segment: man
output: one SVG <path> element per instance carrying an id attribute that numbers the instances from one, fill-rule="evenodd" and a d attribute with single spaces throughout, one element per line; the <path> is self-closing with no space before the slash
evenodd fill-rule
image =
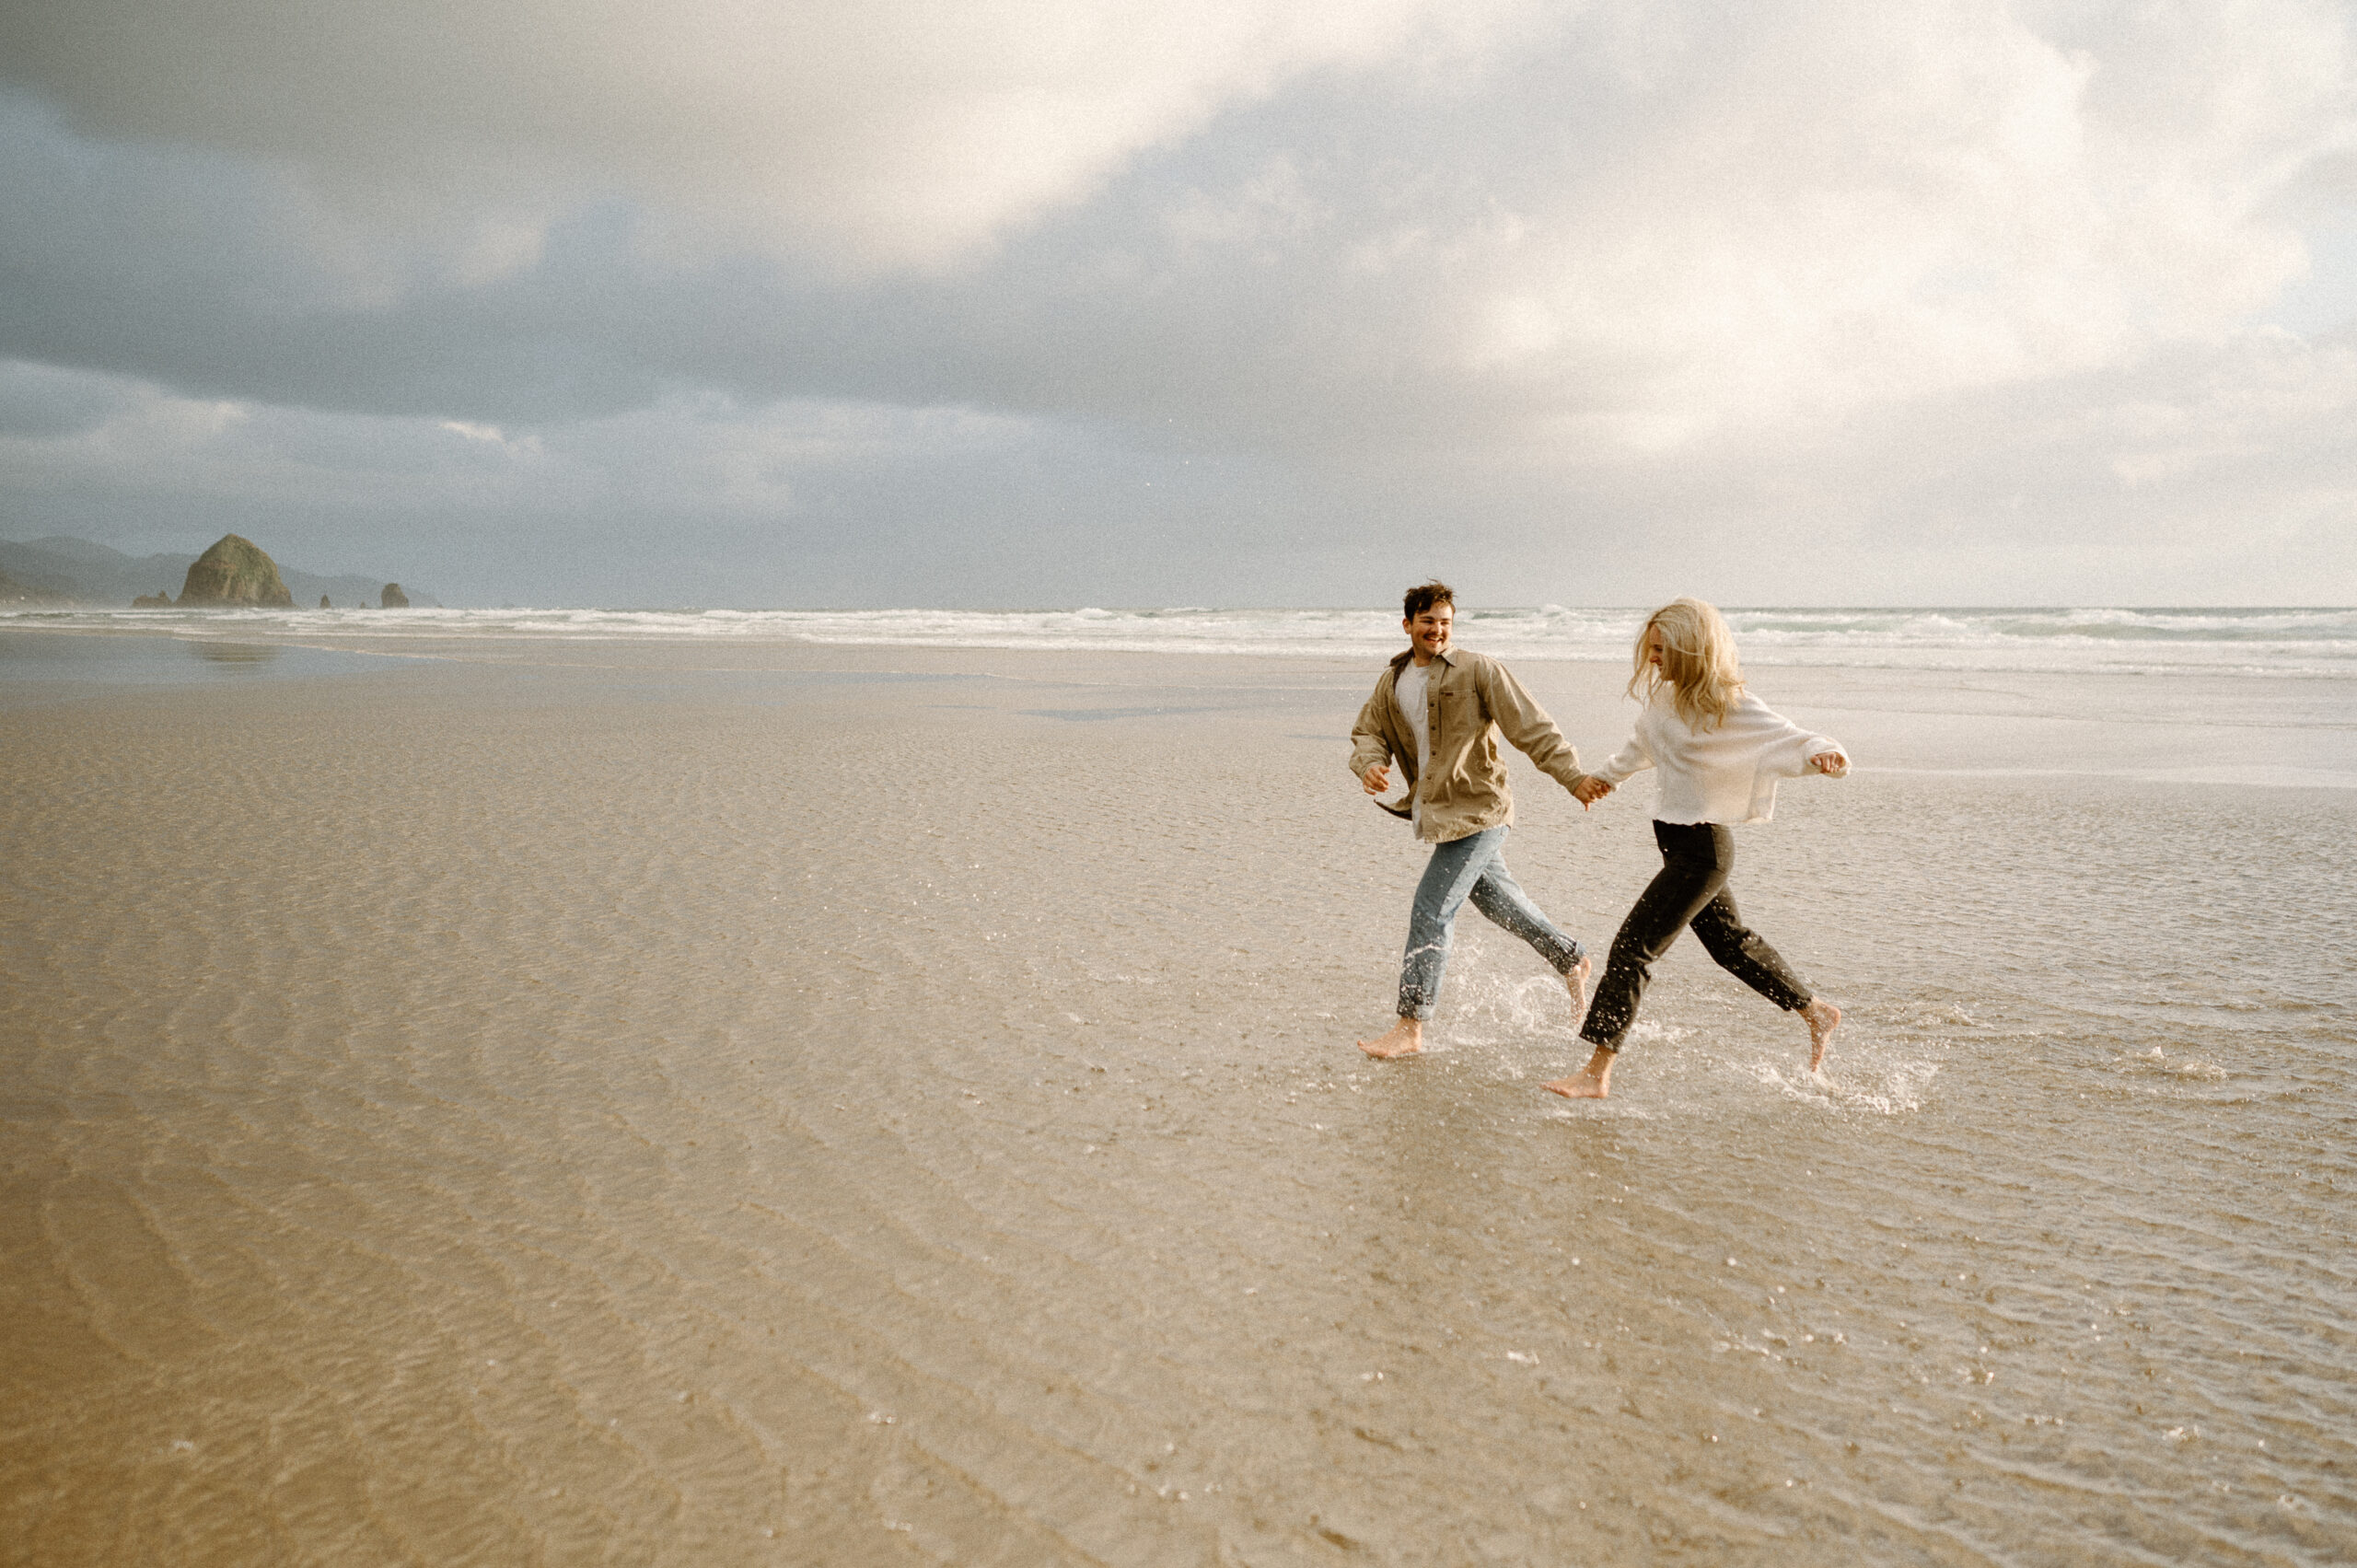
<path id="1" fill-rule="evenodd" d="M 1388 1059 L 1417 1054 L 1439 993 L 1457 913 L 1468 898 L 1485 917 L 1527 942 L 1565 978 L 1576 1026 L 1591 966 L 1580 942 L 1558 930 L 1512 880 L 1501 854 L 1514 815 L 1507 780 L 1495 742 L 1499 733 L 1568 790 L 1584 782 L 1574 749 L 1519 682 L 1494 658 L 1452 649 L 1453 589 L 1434 580 L 1405 593 L 1402 623 L 1411 646 L 1390 661 L 1353 726 L 1351 769 L 1370 796 L 1387 790 L 1392 760 L 1406 772 L 1407 795 L 1383 807 L 1411 821 L 1421 841 L 1435 845 L 1416 893 L 1399 987 L 1398 1021 L 1388 1033 L 1357 1044 L 1371 1057 Z"/>

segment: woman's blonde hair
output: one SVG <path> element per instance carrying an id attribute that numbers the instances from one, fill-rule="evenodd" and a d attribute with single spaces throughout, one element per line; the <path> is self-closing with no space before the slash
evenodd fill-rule
<path id="1" fill-rule="evenodd" d="M 1689 724 L 1698 728 L 1715 727 L 1732 708 L 1745 688 L 1730 627 L 1713 604 L 1683 596 L 1653 613 L 1636 637 L 1629 693 L 1647 702 L 1663 684 L 1669 686 L 1677 710 Z M 1652 642 L 1658 636 L 1662 655 L 1657 668 L 1650 657 Z"/>

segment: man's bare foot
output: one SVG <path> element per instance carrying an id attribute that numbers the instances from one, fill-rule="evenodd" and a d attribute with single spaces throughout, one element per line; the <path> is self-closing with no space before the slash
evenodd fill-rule
<path id="1" fill-rule="evenodd" d="M 1391 1029 L 1375 1040 L 1357 1041 L 1359 1048 L 1370 1057 L 1387 1060 L 1416 1054 L 1422 1050 L 1422 1021 L 1411 1016 L 1401 1016 Z"/>
<path id="2" fill-rule="evenodd" d="M 1809 1028 L 1811 1040 L 1810 1072 L 1815 1073 L 1820 1070 L 1828 1051 L 1830 1040 L 1841 1018 L 1841 1012 L 1836 1005 L 1821 997 L 1814 998 L 1801 1013 Z"/>
<path id="3" fill-rule="evenodd" d="M 1572 1024 L 1575 1030 L 1585 1013 L 1587 998 L 1586 983 L 1593 970 L 1592 958 L 1584 954 L 1574 970 L 1563 976 L 1572 1002 Z"/>
<path id="4" fill-rule="evenodd" d="M 1568 1098 L 1608 1098 L 1609 1076 L 1618 1053 L 1599 1046 L 1581 1072 L 1569 1077 L 1545 1083 L 1541 1086 L 1545 1089 Z"/>

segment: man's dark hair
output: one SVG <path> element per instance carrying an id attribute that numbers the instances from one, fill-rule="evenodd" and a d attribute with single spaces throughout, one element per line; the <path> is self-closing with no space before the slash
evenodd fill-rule
<path id="1" fill-rule="evenodd" d="M 1403 598 L 1403 619 L 1411 621 L 1437 605 L 1445 603 L 1454 606 L 1454 590 L 1447 585 L 1435 579 L 1407 590 Z"/>

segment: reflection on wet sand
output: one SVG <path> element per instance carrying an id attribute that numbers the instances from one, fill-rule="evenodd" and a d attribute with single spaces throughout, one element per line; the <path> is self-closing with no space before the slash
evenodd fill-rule
<path id="1" fill-rule="evenodd" d="M 275 644 L 223 642 L 208 639 L 187 639 L 180 645 L 207 665 L 238 668 L 253 668 L 268 665 L 281 657 L 284 650 Z"/>

